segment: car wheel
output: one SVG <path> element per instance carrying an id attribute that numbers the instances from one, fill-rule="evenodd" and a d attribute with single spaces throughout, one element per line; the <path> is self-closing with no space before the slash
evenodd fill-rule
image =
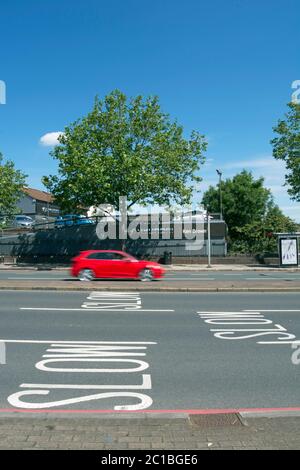
<path id="1" fill-rule="evenodd" d="M 151 281 L 152 281 L 154 277 L 151 269 L 147 268 L 145 268 L 139 273 L 139 277 L 140 281 L 144 282 Z"/>
<path id="2" fill-rule="evenodd" d="M 80 271 L 78 277 L 80 281 L 92 281 L 96 278 L 95 277 L 93 270 L 89 269 L 84 269 Z"/>

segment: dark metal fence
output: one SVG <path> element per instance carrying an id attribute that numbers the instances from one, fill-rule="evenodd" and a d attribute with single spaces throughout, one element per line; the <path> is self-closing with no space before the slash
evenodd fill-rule
<path id="1" fill-rule="evenodd" d="M 197 226 L 196 222 L 184 227 L 180 238 L 175 238 L 180 231 L 178 225 L 181 223 L 173 219 L 168 226 L 161 217 L 155 231 L 144 215 L 144 223 L 140 228 L 140 238 L 123 240 L 118 238 L 119 222 L 117 220 L 117 239 L 99 240 L 96 230 L 98 222 L 105 220 L 100 217 L 85 218 L 70 220 L 67 224 L 59 225 L 55 222 L 46 221 L 35 225 L 29 229 L 15 228 L 5 229 L 0 232 L 0 256 L 9 256 L 24 260 L 43 260 L 68 261 L 80 251 L 94 249 L 124 249 L 135 256 L 143 258 L 152 257 L 161 258 L 166 252 L 175 257 L 197 257 L 207 256 L 207 222 Z M 227 252 L 226 236 L 227 228 L 224 221 L 216 219 L 211 219 L 211 256 L 225 256 Z M 196 247 L 190 239 L 193 231 L 202 231 L 201 237 L 204 241 Z M 130 224 L 136 216 L 129 216 L 127 225 L 130 229 Z"/>

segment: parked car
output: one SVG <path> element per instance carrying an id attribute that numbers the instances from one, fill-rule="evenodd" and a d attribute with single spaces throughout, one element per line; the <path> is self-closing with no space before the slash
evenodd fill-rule
<path id="1" fill-rule="evenodd" d="M 89 218 L 83 215 L 78 215 L 75 220 L 77 226 L 78 225 L 95 224 L 95 219 Z"/>
<path id="2" fill-rule="evenodd" d="M 55 219 L 54 227 L 57 228 L 61 228 L 76 225 L 95 224 L 94 219 L 87 218 L 87 217 L 83 215 L 79 215 L 70 214 L 66 215 L 60 216 Z"/>
<path id="3" fill-rule="evenodd" d="M 16 215 L 13 220 L 11 225 L 13 226 L 11 227 L 22 228 L 30 229 L 32 228 L 34 224 L 34 220 L 31 217 L 23 215 Z"/>
<path id="4" fill-rule="evenodd" d="M 106 278 L 110 279 L 117 278 L 138 279 L 142 281 L 150 281 L 162 278 L 165 272 L 162 266 L 154 262 L 142 260 L 138 260 L 132 256 L 122 251 L 106 250 L 90 250 L 81 252 L 79 255 L 72 259 L 72 265 L 71 272 L 72 276 L 79 278 L 82 281 L 91 281 L 98 278 Z"/>

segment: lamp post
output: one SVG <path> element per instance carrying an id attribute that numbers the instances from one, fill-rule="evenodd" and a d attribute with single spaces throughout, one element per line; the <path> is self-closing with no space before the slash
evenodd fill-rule
<path id="1" fill-rule="evenodd" d="M 207 268 L 211 268 L 211 233 L 210 220 L 210 216 L 208 210 L 207 211 L 207 249 L 208 263 Z"/>
<path id="2" fill-rule="evenodd" d="M 217 169 L 216 171 L 219 176 L 219 192 L 220 210 L 220 217 L 222 221 L 223 219 L 223 215 L 222 198 L 222 174 L 221 170 Z"/>

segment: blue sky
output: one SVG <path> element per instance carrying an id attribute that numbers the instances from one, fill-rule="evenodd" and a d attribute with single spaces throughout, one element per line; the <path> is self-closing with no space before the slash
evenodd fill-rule
<path id="1" fill-rule="evenodd" d="M 56 165 L 48 154 L 51 147 L 42 146 L 39 139 L 48 132 L 63 131 L 65 126 L 90 110 L 96 93 L 101 97 L 117 87 L 129 95 L 159 95 L 163 109 L 183 125 L 188 135 L 193 128 L 208 136 L 207 165 L 202 169 L 203 183 L 199 186 L 203 192 L 209 185 L 217 182 L 216 168 L 222 168 L 224 177 L 230 177 L 244 168 L 251 169 L 255 176 L 263 175 L 277 202 L 286 213 L 300 222 L 300 204 L 291 202 L 283 185 L 284 166 L 271 157 L 272 128 L 286 111 L 286 103 L 291 100 L 291 82 L 300 79 L 300 4 L 298 0 L 132 0 L 12 0 L 3 0 L 0 9 L 0 80 L 5 81 L 7 89 L 7 103 L 0 106 L 0 150 L 29 175 L 28 185 L 42 189 L 40 179 L 42 175 L 55 172 Z M 201 200 L 201 193 L 194 200 Z"/>

